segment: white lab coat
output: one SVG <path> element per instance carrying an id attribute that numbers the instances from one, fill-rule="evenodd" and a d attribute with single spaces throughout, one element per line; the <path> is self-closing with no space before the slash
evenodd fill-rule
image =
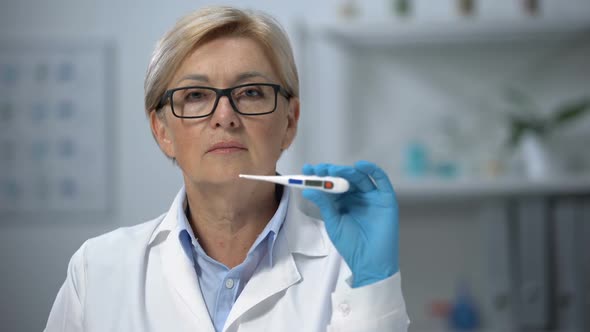
<path id="1" fill-rule="evenodd" d="M 51 311 L 45 332 L 83 331 L 92 332 L 120 331 L 129 332 L 135 331 L 214 332 L 192 263 L 183 250 L 178 237 L 177 212 L 182 197 L 178 195 L 168 213 L 153 220 L 133 227 L 123 228 L 86 241 L 73 256 L 68 267 L 66 279 L 58 294 Z M 406 331 L 409 323 L 401 290 L 401 282 L 399 273 L 387 279 L 368 286 L 352 289 L 347 280 L 352 274 L 328 238 L 322 222 L 307 216 L 298 209 L 295 199 L 291 199 L 284 224 L 276 239 L 272 268 L 268 259 L 264 258 L 231 309 L 223 331 L 241 332 L 254 331 L 364 331 Z"/>

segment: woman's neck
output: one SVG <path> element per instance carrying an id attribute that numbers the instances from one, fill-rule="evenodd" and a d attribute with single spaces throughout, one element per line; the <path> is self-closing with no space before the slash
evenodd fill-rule
<path id="1" fill-rule="evenodd" d="M 195 235 L 198 239 L 201 246 L 209 256 L 230 268 L 234 267 L 243 262 L 251 246 L 273 216 L 279 206 L 275 196 L 275 185 L 270 183 L 252 182 L 239 185 L 223 186 L 209 186 L 208 187 L 186 184 L 187 200 L 187 218 Z"/>

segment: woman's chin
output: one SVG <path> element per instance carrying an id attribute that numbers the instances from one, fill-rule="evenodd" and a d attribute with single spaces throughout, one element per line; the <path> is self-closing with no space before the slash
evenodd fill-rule
<path id="1" fill-rule="evenodd" d="M 198 171 L 199 177 L 193 177 L 193 182 L 198 185 L 200 184 L 205 185 L 225 185 L 236 184 L 239 179 L 239 176 L 242 172 L 241 168 L 237 167 L 218 167 L 209 170 L 208 172 Z"/>
<path id="2" fill-rule="evenodd" d="M 269 175 L 273 174 L 273 167 L 268 170 L 264 167 L 257 167 L 248 161 L 242 161 L 234 160 L 219 164 L 215 162 L 205 165 L 201 164 L 200 167 L 192 172 L 185 173 L 185 179 L 188 178 L 196 185 L 223 185 L 238 184 L 238 182 L 244 180 L 239 178 L 239 174 L 265 175 Z"/>

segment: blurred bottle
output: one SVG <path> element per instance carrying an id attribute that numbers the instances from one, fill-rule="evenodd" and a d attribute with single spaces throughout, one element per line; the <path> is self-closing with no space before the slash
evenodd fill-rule
<path id="1" fill-rule="evenodd" d="M 392 7 L 394 12 L 397 16 L 404 17 L 408 17 L 412 10 L 412 7 L 411 0 L 392 0 Z"/>
<path id="2" fill-rule="evenodd" d="M 475 3 L 474 5 L 475 0 L 457 0 L 457 5 L 459 13 L 463 16 L 471 16 L 474 12 Z"/>
<path id="3" fill-rule="evenodd" d="M 464 332 L 471 331 L 475 331 L 480 327 L 479 314 L 475 301 L 466 282 L 462 281 L 457 284 L 456 297 L 453 302 L 449 315 L 449 322 L 450 328 L 454 331 L 460 331 Z"/>
<path id="4" fill-rule="evenodd" d="M 438 178 L 445 179 L 453 179 L 459 176 L 459 170 L 457 164 L 451 160 L 440 160 L 433 164 L 432 168 L 434 173 Z"/>
<path id="5" fill-rule="evenodd" d="M 344 0 L 340 2 L 340 4 L 338 10 L 339 17 L 343 19 L 348 20 L 355 18 L 359 15 L 360 11 L 359 7 L 355 0 Z"/>
<path id="6" fill-rule="evenodd" d="M 539 1 L 537 0 L 521 0 L 522 2 L 523 9 L 525 13 L 531 16 L 536 16 L 539 12 Z"/>
<path id="7" fill-rule="evenodd" d="M 417 178 L 426 176 L 429 173 L 430 165 L 427 148 L 424 144 L 418 141 L 411 141 L 407 146 L 405 150 L 404 163 L 404 170 L 406 175 L 413 178 Z"/>
<path id="8" fill-rule="evenodd" d="M 436 299 L 429 303 L 428 315 L 430 319 L 430 325 L 427 330 L 437 331 L 441 331 L 441 332 L 449 330 L 448 322 L 451 309 L 451 304 L 449 300 Z"/>

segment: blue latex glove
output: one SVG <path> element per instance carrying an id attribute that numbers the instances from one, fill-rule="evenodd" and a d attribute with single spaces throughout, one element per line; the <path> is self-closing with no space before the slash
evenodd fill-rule
<path id="1" fill-rule="evenodd" d="M 385 172 L 375 164 L 365 161 L 358 161 L 354 167 L 325 164 L 312 165 L 306 164 L 303 168 L 304 175 L 331 176 L 343 177 L 350 182 L 350 188 L 348 192 L 341 194 L 333 194 L 311 189 L 303 190 L 303 196 L 314 203 L 319 207 L 328 234 L 335 247 L 348 265 L 353 274 L 352 288 L 371 284 L 389 277 L 399 271 L 398 258 L 398 208 L 393 188 Z"/>

